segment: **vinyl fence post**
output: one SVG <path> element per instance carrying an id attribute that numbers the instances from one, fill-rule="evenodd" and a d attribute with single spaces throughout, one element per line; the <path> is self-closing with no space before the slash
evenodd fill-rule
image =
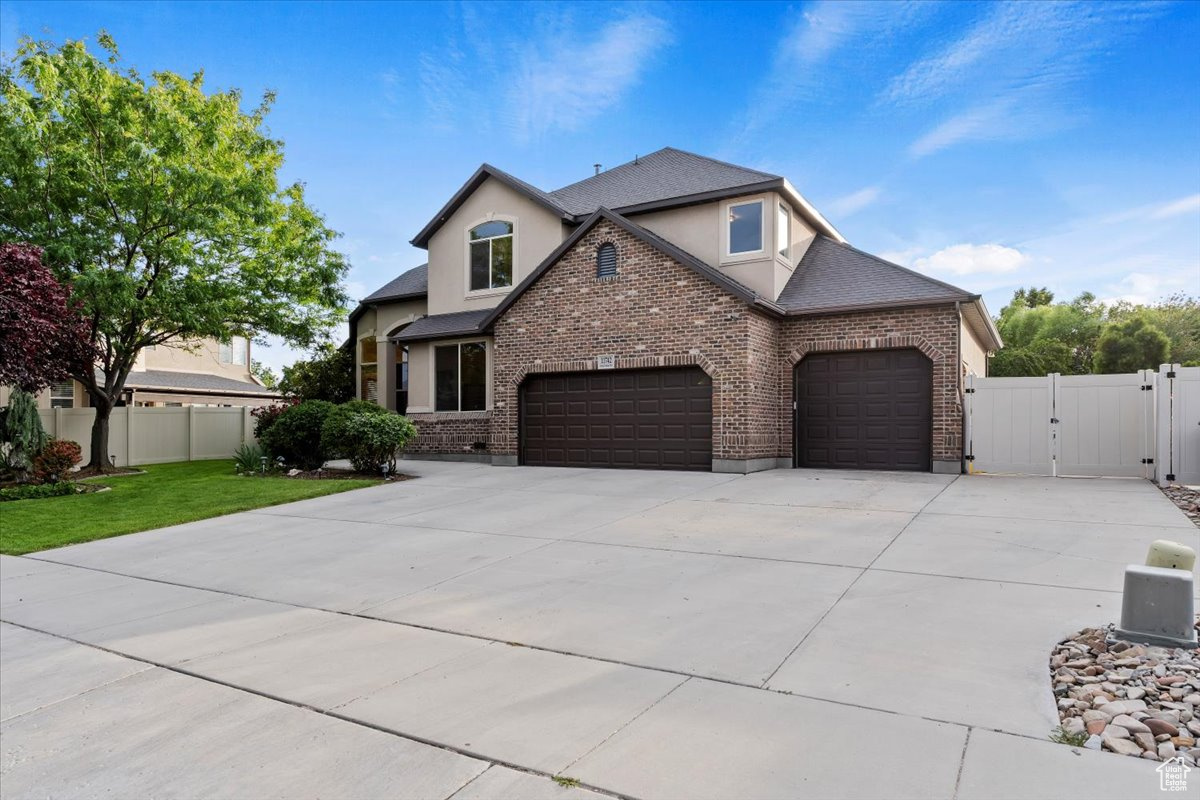
<path id="1" fill-rule="evenodd" d="M 136 463 L 134 457 L 133 445 L 134 441 L 134 405 L 131 399 L 125 407 L 126 411 L 127 446 L 126 449 L 126 466 L 131 466 Z"/>
<path id="2" fill-rule="evenodd" d="M 196 456 L 195 448 L 196 430 L 195 418 L 196 406 L 194 405 L 187 406 L 188 444 L 187 461 L 195 460 Z"/>
<path id="3" fill-rule="evenodd" d="M 53 408 L 53 438 L 57 439 L 61 438 L 62 422 L 62 414 L 63 410 L 60 406 Z"/>
<path id="4" fill-rule="evenodd" d="M 242 406 L 242 419 L 241 444 L 246 444 L 253 438 L 251 410 L 249 406 Z"/>

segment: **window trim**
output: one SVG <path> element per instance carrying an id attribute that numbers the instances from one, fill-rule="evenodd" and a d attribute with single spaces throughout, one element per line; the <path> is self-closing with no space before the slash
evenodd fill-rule
<path id="1" fill-rule="evenodd" d="M 756 260 L 765 257 L 767 252 L 767 216 L 765 212 L 766 198 L 762 197 L 754 198 L 739 198 L 730 200 L 721 205 L 721 218 L 723 243 L 722 252 L 722 261 Z M 758 204 L 760 208 L 760 246 L 758 250 L 732 252 L 732 242 L 730 213 L 733 207 Z"/>
<path id="2" fill-rule="evenodd" d="M 782 262 L 790 267 L 792 263 L 791 255 L 793 244 L 793 213 L 790 207 L 780 199 L 777 204 L 775 247 L 775 257 Z M 786 220 L 786 242 L 784 252 L 780 252 L 779 247 L 780 236 L 779 227 L 781 220 L 781 214 Z"/>
<path id="3" fill-rule="evenodd" d="M 518 282 L 519 218 L 515 216 L 493 213 L 467 224 L 463 233 L 463 256 L 464 298 L 471 298 L 504 295 L 511 291 Z M 512 273 L 510 285 L 476 290 L 471 289 L 471 231 L 482 224 L 495 221 L 506 222 L 512 225 Z M 490 238 L 476 241 L 490 241 Z"/>
<path id="4" fill-rule="evenodd" d="M 454 414 L 483 414 L 491 411 L 493 363 L 490 344 L 487 338 L 475 338 L 430 342 L 429 360 L 429 376 L 430 408 L 433 413 Z M 470 344 L 480 344 L 484 346 L 485 363 L 484 394 L 484 409 L 462 410 L 462 346 Z M 458 355 L 457 364 L 458 380 L 456 409 L 439 409 L 437 393 L 437 350 L 442 347 L 455 347 Z"/>
<path id="5" fill-rule="evenodd" d="M 50 405 L 51 408 L 74 408 L 76 397 L 75 381 L 68 377 L 66 380 L 53 383 L 47 388 Z M 55 394 L 56 384 L 60 386 L 67 385 L 71 388 L 69 397 L 65 394 Z M 63 401 L 69 400 L 70 405 L 55 405 L 55 401 Z"/>

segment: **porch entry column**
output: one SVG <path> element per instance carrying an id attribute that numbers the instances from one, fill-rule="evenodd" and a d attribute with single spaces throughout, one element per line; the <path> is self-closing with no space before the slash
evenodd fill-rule
<path id="1" fill-rule="evenodd" d="M 396 346 L 387 336 L 381 336 L 376 338 L 377 347 L 376 392 L 377 403 L 391 411 L 396 411 L 396 372 L 395 368 L 396 356 Z"/>

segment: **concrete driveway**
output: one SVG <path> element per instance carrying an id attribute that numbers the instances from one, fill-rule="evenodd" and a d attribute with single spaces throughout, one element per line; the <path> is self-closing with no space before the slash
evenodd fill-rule
<path id="1" fill-rule="evenodd" d="M 1123 565 L 1141 561 L 1150 540 L 1166 537 L 1200 547 L 1196 528 L 1148 482 L 778 470 L 746 476 L 493 467 L 439 462 L 404 462 L 415 480 L 36 554 L 0 562 L 1 789 L 4 797 L 580 798 L 604 794 L 642 798 L 1133 798 L 1159 795 L 1154 763 L 1051 744 L 1045 739 L 1057 720 L 1046 674 L 1049 649 L 1064 634 L 1118 617 Z M 565 789 L 550 780 L 555 775 L 577 779 L 583 786 Z"/>

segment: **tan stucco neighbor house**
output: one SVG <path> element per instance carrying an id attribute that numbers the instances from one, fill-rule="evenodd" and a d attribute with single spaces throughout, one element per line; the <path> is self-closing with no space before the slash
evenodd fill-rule
<path id="1" fill-rule="evenodd" d="M 208 339 L 177 345 L 156 345 L 142 350 L 126 381 L 121 403 L 138 407 L 201 406 L 243 406 L 256 407 L 276 402 L 281 395 L 260 383 L 251 373 L 250 343 L 246 338 L 235 337 L 226 343 Z M 79 381 L 68 379 L 52 385 L 37 396 L 40 408 L 85 408 L 89 406 L 88 393 Z M 0 405 L 6 405 L 10 389 L 0 386 Z"/>
<path id="2" fill-rule="evenodd" d="M 956 472 L 962 467 L 964 377 L 986 373 L 988 355 L 1003 345 L 980 296 L 909 270 L 855 248 L 782 177 L 667 148 L 554 191 L 541 190 L 489 165 L 482 165 L 411 242 L 428 251 L 428 264 L 407 271 L 364 299 L 350 317 L 359 395 L 408 414 L 420 430 L 409 456 L 479 460 L 499 464 L 748 472 L 779 467 L 864 468 Z"/>

